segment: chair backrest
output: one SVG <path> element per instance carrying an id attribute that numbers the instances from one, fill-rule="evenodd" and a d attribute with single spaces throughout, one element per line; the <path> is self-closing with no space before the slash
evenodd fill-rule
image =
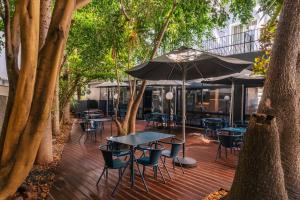
<path id="1" fill-rule="evenodd" d="M 182 143 L 171 143 L 171 151 L 170 156 L 173 158 L 175 158 L 178 154 L 180 150 L 181 144 Z"/>
<path id="2" fill-rule="evenodd" d="M 113 152 L 109 147 L 109 145 L 103 145 L 98 148 L 100 149 L 104 159 L 105 163 L 105 164 L 108 168 L 112 168 L 113 166 Z"/>
<path id="3" fill-rule="evenodd" d="M 236 136 L 231 135 L 219 134 L 218 136 L 219 138 L 220 144 L 225 147 L 228 148 L 234 147 L 234 144 Z"/>
<path id="4" fill-rule="evenodd" d="M 107 144 L 108 145 L 110 150 L 117 151 L 125 150 L 129 149 L 129 146 L 125 144 L 122 144 L 117 142 L 109 141 L 108 139 Z"/>
<path id="5" fill-rule="evenodd" d="M 204 120 L 204 127 L 207 128 L 214 130 L 215 130 L 219 129 L 223 127 L 223 123 L 222 121 L 210 120 Z"/>
<path id="6" fill-rule="evenodd" d="M 158 163 L 159 159 L 161 155 L 162 149 L 149 149 L 150 164 L 153 165 L 159 164 Z"/>
<path id="7" fill-rule="evenodd" d="M 96 129 L 98 124 L 96 124 L 98 123 L 92 120 L 90 121 L 90 125 L 92 129 Z"/>

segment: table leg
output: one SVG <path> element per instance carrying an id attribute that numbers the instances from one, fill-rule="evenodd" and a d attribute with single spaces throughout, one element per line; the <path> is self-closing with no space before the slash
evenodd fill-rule
<path id="1" fill-rule="evenodd" d="M 132 146 L 130 147 L 131 155 L 131 167 L 130 165 L 131 177 L 130 176 L 131 179 L 131 188 L 133 188 L 134 184 L 134 147 Z"/>
<path id="2" fill-rule="evenodd" d="M 113 116 L 111 119 L 111 136 L 113 136 L 112 130 L 113 128 Z"/>
<path id="3" fill-rule="evenodd" d="M 154 167 L 153 171 L 154 169 L 154 179 L 157 180 L 157 167 Z M 159 148 L 158 147 L 158 143 L 159 142 L 155 141 L 155 149 Z"/>

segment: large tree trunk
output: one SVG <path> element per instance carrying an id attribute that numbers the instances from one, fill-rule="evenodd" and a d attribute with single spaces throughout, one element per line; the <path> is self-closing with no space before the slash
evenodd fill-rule
<path id="1" fill-rule="evenodd" d="M 288 195 L 288 199 L 300 199 L 300 147 L 299 143 L 300 139 L 299 128 L 299 95 L 297 87 L 296 67 L 299 50 L 300 36 L 300 1 L 285 1 L 280 18 L 276 35 L 272 51 L 272 56 L 270 66 L 268 70 L 267 79 L 265 83 L 264 92 L 258 111 L 260 113 L 270 114 L 270 108 L 272 108 L 271 114 L 275 116 L 278 128 L 272 131 L 270 137 L 273 141 L 273 146 L 277 146 L 276 141 L 271 138 L 278 133 L 279 135 L 281 166 L 283 170 L 283 178 L 279 168 L 276 177 L 268 173 L 263 175 L 263 171 L 257 171 L 259 177 L 264 177 L 265 184 L 256 184 L 257 189 L 257 193 L 252 195 L 250 199 L 258 199 L 267 188 L 279 196 L 284 198 L 285 191 L 281 190 L 279 191 L 274 188 L 270 188 L 267 186 L 275 181 L 284 180 L 284 187 Z M 236 174 L 229 197 L 229 199 L 238 199 L 237 193 L 243 190 L 248 185 L 240 184 L 251 180 L 248 179 L 255 179 L 255 177 L 249 177 L 247 174 L 256 169 L 255 164 L 247 168 L 245 167 L 247 160 L 241 158 Z M 245 143 L 245 149 L 252 149 L 255 144 L 251 143 L 246 138 Z M 265 158 L 264 164 L 269 165 L 274 159 L 278 159 L 279 165 L 279 158 L 275 157 L 272 159 Z M 256 134 L 248 134 L 247 138 L 252 137 L 257 137 Z M 266 142 L 268 145 L 271 149 L 271 144 Z M 257 140 L 257 138 L 252 138 L 252 140 Z"/>
<path id="2" fill-rule="evenodd" d="M 19 67 L 18 58 L 20 42 L 20 5 L 18 4 L 16 5 L 15 12 L 13 17 L 13 21 L 11 24 L 11 19 L 9 10 L 10 8 L 9 1 L 4 1 L 5 7 L 5 18 L 4 23 L 5 29 L 4 33 L 5 37 L 5 46 L 6 66 L 9 84 L 9 91 L 8 98 L 6 106 L 5 115 L 3 122 L 0 138 L 0 156 L 2 152 L 6 136 L 9 119 L 10 114 L 12 111 L 14 99 L 16 94 L 18 77 L 19 75 Z"/>
<path id="3" fill-rule="evenodd" d="M 50 115 L 47 121 L 47 125 L 44 131 L 43 137 L 40 144 L 40 147 L 39 147 L 35 162 L 39 164 L 47 164 L 53 161 L 53 151 L 52 146 L 53 148 L 52 141 L 52 130 L 51 117 Z"/>
<path id="4" fill-rule="evenodd" d="M 52 121 L 52 131 L 53 135 L 57 135 L 56 136 L 60 134 L 60 127 L 59 110 L 59 77 L 58 80 L 56 84 L 55 92 L 52 107 L 51 117 Z"/>
<path id="5" fill-rule="evenodd" d="M 283 171 L 281 165 L 280 153 L 279 136 L 275 119 L 271 116 L 262 115 L 254 116 L 251 117 L 247 133 L 245 139 L 246 144 L 239 157 L 239 164 L 236 173 L 233 185 L 230 192 L 228 199 L 237 200 L 251 200 L 255 199 L 260 200 L 266 199 L 279 200 L 287 200 L 287 194 L 285 189 Z"/>
<path id="6" fill-rule="evenodd" d="M 72 14 L 75 8 L 85 5 L 89 0 L 67 1 L 56 1 L 49 30 L 45 44 L 40 51 L 38 47 L 39 41 L 39 28 L 40 6 L 40 1 L 17 1 L 20 6 L 21 42 L 22 53 L 21 58 L 21 69 L 18 80 L 16 92 L 5 135 L 0 157 L 0 200 L 8 199 L 17 189 L 25 179 L 32 167 L 46 127 L 49 115 L 57 77 L 70 27 Z"/>
<path id="7" fill-rule="evenodd" d="M 49 163 L 53 161 L 52 142 L 52 128 L 51 130 L 52 125 L 51 116 L 51 112 L 49 115 L 48 124 L 41 142 L 36 159 L 36 163 L 41 164 L 45 164 Z M 40 25 L 39 46 L 39 50 L 40 48 L 41 50 L 44 45 L 48 31 L 51 19 L 51 0 L 41 0 L 40 7 Z"/>
<path id="8" fill-rule="evenodd" d="M 60 123 L 66 124 L 70 122 L 70 101 L 68 101 L 63 108 L 62 115 L 62 122 Z"/>

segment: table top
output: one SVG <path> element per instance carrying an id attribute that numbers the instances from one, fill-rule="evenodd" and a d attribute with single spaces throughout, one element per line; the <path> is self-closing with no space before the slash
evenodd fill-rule
<path id="1" fill-rule="evenodd" d="M 225 120 L 221 118 L 220 118 L 202 118 L 203 121 L 213 121 L 216 122 L 214 121 L 221 122 Z"/>
<path id="2" fill-rule="evenodd" d="M 99 118 L 97 119 L 89 119 L 90 121 L 99 122 L 104 122 L 111 121 L 111 118 Z"/>
<path id="3" fill-rule="evenodd" d="M 131 146 L 135 146 L 151 142 L 157 141 L 163 139 L 175 137 L 176 136 L 172 134 L 168 134 L 157 132 L 139 132 L 139 133 L 127 135 L 128 136 L 115 137 L 111 137 L 107 139 L 110 141 L 111 141 L 129 145 Z"/>
<path id="4" fill-rule="evenodd" d="M 247 129 L 242 127 L 228 127 L 220 129 L 220 131 L 224 131 L 238 133 L 245 133 Z"/>
<path id="5" fill-rule="evenodd" d="M 86 115 L 87 114 L 96 113 L 94 114 L 102 113 L 102 111 L 98 109 L 91 109 L 83 111 Z"/>
<path id="6" fill-rule="evenodd" d="M 151 115 L 159 115 L 162 116 L 167 115 L 169 114 L 163 113 L 153 112 L 155 113 L 151 113 Z"/>

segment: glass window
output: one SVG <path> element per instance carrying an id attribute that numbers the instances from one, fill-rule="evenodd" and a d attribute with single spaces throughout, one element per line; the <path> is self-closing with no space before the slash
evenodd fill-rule
<path id="1" fill-rule="evenodd" d="M 245 109 L 245 114 L 249 115 L 257 111 L 258 106 L 263 92 L 263 88 L 259 87 L 255 87 L 257 88 L 246 88 Z"/>
<path id="2" fill-rule="evenodd" d="M 210 112 L 227 114 L 229 113 L 230 105 L 231 93 L 231 89 L 229 88 L 222 88 L 218 89 L 203 89 L 201 92 L 201 89 L 197 90 L 187 90 L 186 95 L 186 110 L 189 112 Z M 178 99 L 178 110 L 181 110 L 181 98 Z M 179 96 L 180 98 L 180 92 L 182 91 L 178 91 L 179 92 Z M 202 95 L 203 92 L 203 97 Z"/>
<path id="3" fill-rule="evenodd" d="M 202 107 L 203 105 L 203 111 L 210 112 L 222 113 L 227 114 L 229 113 L 230 103 L 231 96 L 231 92 L 230 88 L 222 88 L 218 89 L 203 89 L 203 102 Z"/>

